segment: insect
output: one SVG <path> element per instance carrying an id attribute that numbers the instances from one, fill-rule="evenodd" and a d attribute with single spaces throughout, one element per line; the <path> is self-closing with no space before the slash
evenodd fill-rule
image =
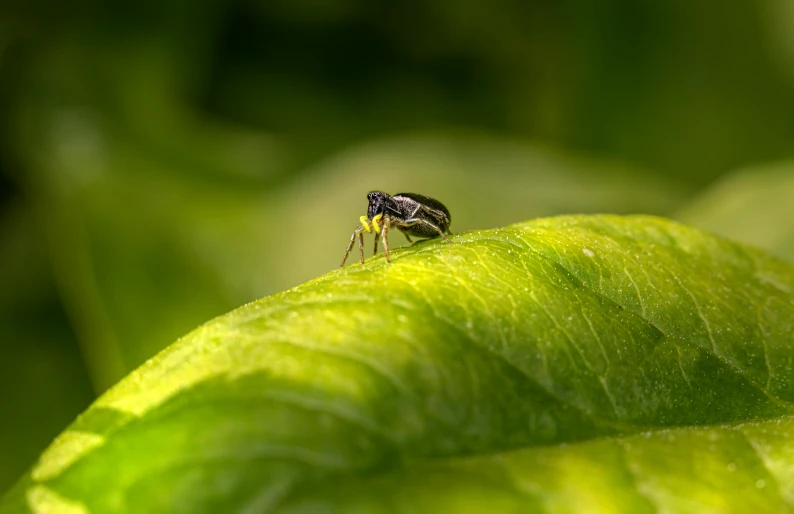
<path id="1" fill-rule="evenodd" d="M 340 267 L 343 267 L 355 242 L 357 235 L 359 239 L 360 261 L 364 264 L 363 232 L 375 232 L 374 254 L 378 249 L 378 234 L 383 242 L 386 261 L 390 263 L 388 243 L 388 231 L 391 226 L 398 228 L 411 243 L 410 235 L 420 238 L 432 238 L 440 236 L 450 243 L 452 242 L 444 233 L 451 234 L 449 228 L 451 221 L 451 216 L 447 208 L 439 201 L 422 195 L 411 193 L 401 193 L 391 196 L 386 193 L 374 190 L 367 195 L 368 203 L 367 215 L 360 217 L 361 225 L 353 233 Z"/>

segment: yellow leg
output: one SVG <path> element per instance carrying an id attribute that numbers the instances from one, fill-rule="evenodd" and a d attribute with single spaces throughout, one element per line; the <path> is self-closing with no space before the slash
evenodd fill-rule
<path id="1" fill-rule="evenodd" d="M 384 214 L 381 213 L 372 218 L 372 225 L 376 233 L 379 234 L 381 233 L 381 228 L 379 224 L 382 220 Z M 377 254 L 378 248 L 378 240 L 377 235 L 374 240 L 374 250 L 373 255 Z"/>
<path id="2" fill-rule="evenodd" d="M 369 221 L 367 217 L 365 216 L 361 216 L 360 219 L 362 226 L 368 233 L 372 231 L 368 223 Z"/>
<path id="3" fill-rule="evenodd" d="M 375 216 L 372 220 L 373 227 L 376 232 L 376 233 L 380 234 L 381 230 L 379 226 L 383 217 L 383 213 L 380 213 Z"/>

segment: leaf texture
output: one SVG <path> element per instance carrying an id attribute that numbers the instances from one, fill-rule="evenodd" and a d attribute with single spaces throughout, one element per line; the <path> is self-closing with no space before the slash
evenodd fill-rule
<path id="1" fill-rule="evenodd" d="M 453 245 L 434 239 L 394 251 L 389 265 L 382 256 L 330 273 L 291 290 L 251 303 L 205 324 L 153 358 L 105 394 L 52 444 L 0 505 L 0 512 L 345 512 L 704 512 L 792 511 L 794 501 L 794 267 L 762 253 L 657 217 L 576 216 L 542 219 L 498 229 L 455 235 Z"/>

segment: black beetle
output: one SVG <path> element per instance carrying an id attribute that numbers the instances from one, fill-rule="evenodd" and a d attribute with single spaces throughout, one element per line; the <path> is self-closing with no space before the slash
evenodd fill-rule
<path id="1" fill-rule="evenodd" d="M 411 193 L 401 193 L 391 196 L 386 193 L 378 191 L 372 191 L 367 196 L 369 202 L 366 216 L 361 216 L 361 226 L 354 231 L 340 267 L 343 267 L 355 242 L 356 236 L 359 236 L 360 260 L 364 264 L 363 231 L 371 232 L 373 228 L 376 233 L 381 235 L 387 262 L 390 262 L 388 247 L 388 230 L 391 225 L 398 228 L 411 243 L 410 235 L 421 238 L 432 238 L 440 236 L 449 242 L 453 242 L 445 234 L 451 234 L 449 228 L 451 221 L 451 216 L 447 208 L 439 201 L 422 195 Z M 375 239 L 374 253 L 377 253 L 378 238 L 376 234 Z"/>

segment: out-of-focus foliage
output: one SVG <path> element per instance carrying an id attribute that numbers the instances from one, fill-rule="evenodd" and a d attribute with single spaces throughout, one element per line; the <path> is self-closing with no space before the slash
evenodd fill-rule
<path id="1" fill-rule="evenodd" d="M 782 258 L 794 261 L 794 162 L 784 162 L 740 171 L 725 177 L 709 188 L 680 212 L 677 217 L 724 236 L 769 250 Z"/>
<path id="2" fill-rule="evenodd" d="M 605 2 L 426 1 L 388 5 L 362 1 L 121 2 L 37 0 L 0 5 L 0 317 L 4 328 L 0 342 L 0 419 L 0 490 L 12 482 L 56 433 L 98 393 L 193 326 L 238 305 L 301 282 L 336 266 L 370 189 L 414 191 L 438 197 L 452 209 L 454 231 L 501 225 L 535 216 L 568 212 L 683 212 L 696 224 L 699 208 L 680 211 L 686 200 L 732 169 L 753 162 L 792 157 L 794 122 L 794 15 L 787 0 L 747 3 L 609 0 Z M 756 231 L 725 232 L 710 213 L 700 225 L 776 249 L 777 240 L 743 236 Z M 761 226 L 770 210 L 747 205 L 737 212 L 743 226 Z M 794 221 L 777 216 L 776 227 L 784 234 Z"/>

